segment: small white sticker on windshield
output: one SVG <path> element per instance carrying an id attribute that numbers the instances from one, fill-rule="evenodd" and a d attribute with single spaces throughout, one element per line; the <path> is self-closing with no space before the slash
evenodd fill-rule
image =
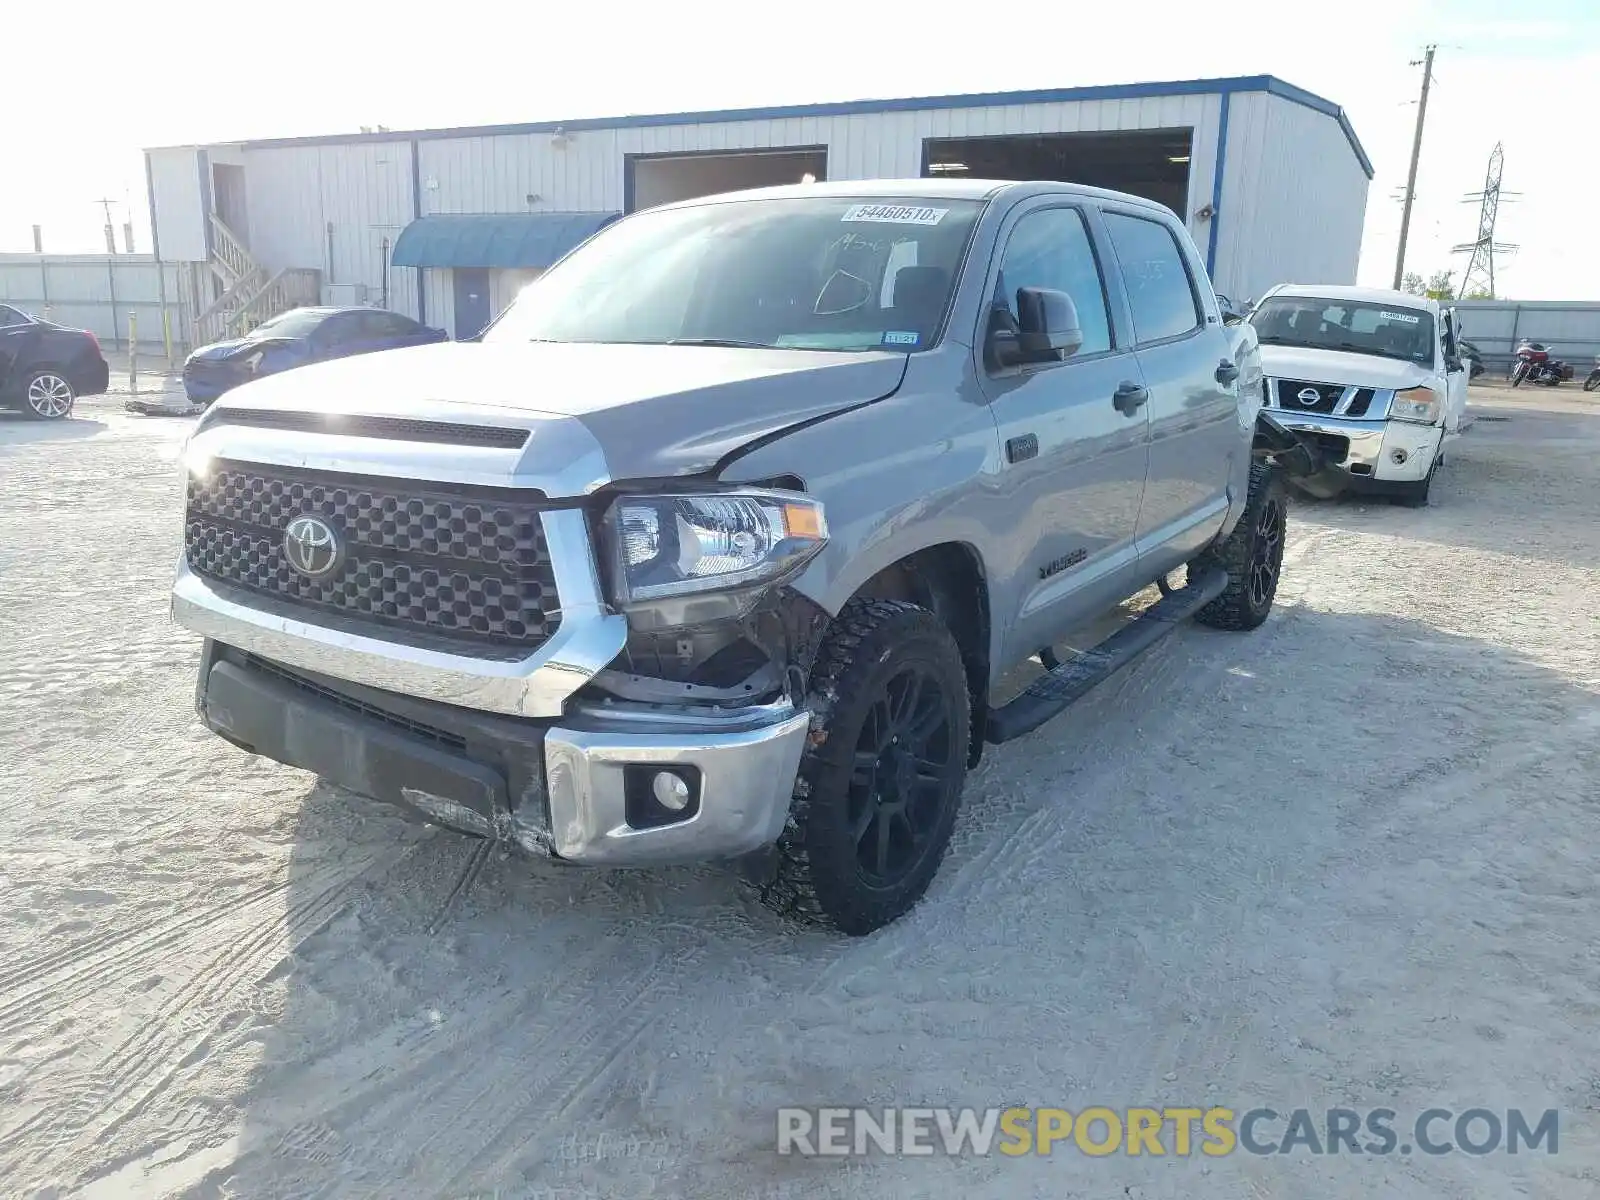
<path id="1" fill-rule="evenodd" d="M 1384 311 L 1380 310 L 1380 319 L 1397 321 L 1409 324 L 1420 324 L 1420 316 L 1388 311 Z"/>
<path id="2" fill-rule="evenodd" d="M 868 204 L 850 206 L 842 216 L 842 222 L 868 222 L 925 225 L 938 225 L 950 209 L 945 208 Z"/>

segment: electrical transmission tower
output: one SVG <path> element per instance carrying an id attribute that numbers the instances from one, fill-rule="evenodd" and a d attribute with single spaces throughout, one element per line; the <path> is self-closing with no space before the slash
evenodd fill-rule
<path id="1" fill-rule="evenodd" d="M 1490 298 L 1495 298 L 1495 254 L 1514 252 L 1518 247 L 1512 244 L 1497 242 L 1494 237 L 1498 208 L 1501 201 L 1512 202 L 1520 193 L 1504 191 L 1501 185 L 1503 157 L 1503 146 L 1497 143 L 1490 155 L 1484 190 L 1466 195 L 1462 203 L 1477 203 L 1480 207 L 1477 240 L 1452 247 L 1452 253 L 1467 253 L 1471 255 L 1458 295 L 1465 297 L 1477 291 L 1486 292 Z"/>

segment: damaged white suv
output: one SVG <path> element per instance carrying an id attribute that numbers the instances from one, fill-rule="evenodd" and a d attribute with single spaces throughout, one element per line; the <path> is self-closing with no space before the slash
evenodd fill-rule
<path id="1" fill-rule="evenodd" d="M 1294 482 L 1315 495 L 1327 497 L 1352 488 L 1375 492 L 1414 506 L 1427 505 L 1433 479 L 1444 459 L 1447 441 L 1459 433 L 1466 403 L 1468 371 L 1458 352 L 1455 312 L 1432 299 L 1397 291 L 1356 287 L 1282 284 L 1268 291 L 1250 316 L 1261 345 L 1267 404 L 1281 424 L 1316 442 L 1326 465 L 1320 474 Z"/>

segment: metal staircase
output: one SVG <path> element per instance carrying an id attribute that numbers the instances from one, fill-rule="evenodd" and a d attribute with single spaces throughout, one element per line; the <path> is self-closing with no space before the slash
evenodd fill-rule
<path id="1" fill-rule="evenodd" d="M 267 319 L 291 308 L 320 302 L 320 271 L 293 267 L 272 272 L 255 261 L 241 239 L 215 213 L 210 216 L 213 238 L 212 253 L 206 265 L 222 289 L 218 297 L 194 319 L 193 344 L 198 346 L 226 338 L 241 336 Z"/>

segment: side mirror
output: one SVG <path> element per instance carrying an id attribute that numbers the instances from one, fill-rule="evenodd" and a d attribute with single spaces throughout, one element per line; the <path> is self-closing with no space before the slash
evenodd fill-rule
<path id="1" fill-rule="evenodd" d="M 1051 289 L 1024 287 L 1017 292 L 1018 316 L 1016 329 L 998 328 L 990 333 L 990 349 L 993 361 L 1002 367 L 1061 361 L 1076 353 L 1084 341 L 1075 304 L 1065 292 Z"/>

